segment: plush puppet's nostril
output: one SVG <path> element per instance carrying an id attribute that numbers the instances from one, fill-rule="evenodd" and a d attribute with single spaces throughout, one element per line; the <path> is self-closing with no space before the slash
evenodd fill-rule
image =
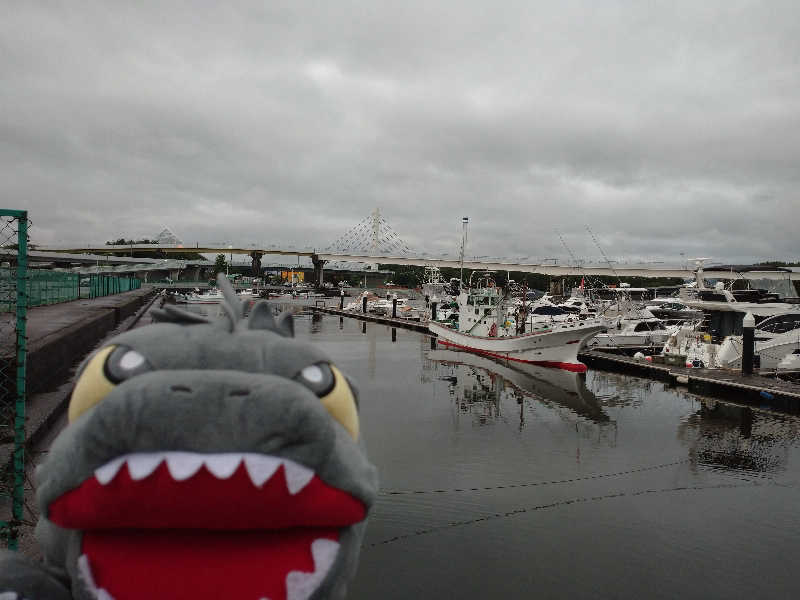
<path id="1" fill-rule="evenodd" d="M 190 393 L 193 391 L 190 387 L 182 385 L 174 385 L 172 386 L 171 387 L 171 391 L 176 392 L 183 392 Z"/>
<path id="2" fill-rule="evenodd" d="M 246 389 L 237 389 L 229 392 L 228 396 L 248 396 L 250 392 L 250 391 Z"/>

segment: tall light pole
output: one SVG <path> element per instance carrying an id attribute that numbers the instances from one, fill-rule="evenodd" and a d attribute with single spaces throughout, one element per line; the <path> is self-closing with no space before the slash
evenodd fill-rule
<path id="1" fill-rule="evenodd" d="M 470 218 L 466 216 L 462 218 L 462 238 L 460 252 L 460 273 L 461 287 L 463 288 L 464 283 L 463 280 L 463 266 L 466 246 L 467 240 L 467 234 L 469 219 Z"/>

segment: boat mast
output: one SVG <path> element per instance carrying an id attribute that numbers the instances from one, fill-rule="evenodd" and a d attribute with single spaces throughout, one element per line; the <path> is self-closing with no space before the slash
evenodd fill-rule
<path id="1" fill-rule="evenodd" d="M 462 239 L 460 251 L 460 277 L 461 287 L 463 287 L 463 266 L 466 246 L 467 240 L 467 231 L 468 227 L 469 217 L 466 216 L 462 218 Z"/>

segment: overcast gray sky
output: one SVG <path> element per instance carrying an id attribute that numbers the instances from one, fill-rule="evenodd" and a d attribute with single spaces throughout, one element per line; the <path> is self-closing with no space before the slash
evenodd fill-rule
<path id="1" fill-rule="evenodd" d="M 414 250 L 457 253 L 462 215 L 471 217 L 470 255 L 570 259 L 556 232 L 560 232 L 579 259 L 600 255 L 584 226 L 591 226 L 608 256 L 632 260 L 708 256 L 719 260 L 800 259 L 798 244 L 800 127 L 800 3 L 789 1 L 471 2 L 467 0 L 382 2 L 108 2 L 6 2 L 0 22 L 0 178 L 5 206 L 30 210 L 34 243 L 102 242 L 119 237 L 154 236 L 166 224 L 187 242 L 259 242 L 325 247 L 376 208 Z"/>

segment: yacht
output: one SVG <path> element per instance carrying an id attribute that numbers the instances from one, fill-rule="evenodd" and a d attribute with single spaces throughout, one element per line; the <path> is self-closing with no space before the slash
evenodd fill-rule
<path id="1" fill-rule="evenodd" d="M 670 333 L 678 327 L 668 327 L 662 320 L 657 318 L 649 311 L 645 309 L 636 309 L 612 319 L 607 320 L 608 332 L 598 334 L 588 342 L 587 347 L 601 349 L 630 350 L 661 350 L 668 339 Z"/>
<path id="2" fill-rule="evenodd" d="M 777 367 L 784 357 L 800 347 L 800 305 L 782 300 L 777 294 L 758 289 L 736 290 L 727 289 L 721 281 L 712 288 L 705 287 L 702 265 L 696 270 L 696 287 L 681 289 L 681 301 L 688 306 L 702 311 L 705 319 L 699 324 L 685 325 L 672 332 L 663 349 L 663 355 L 685 356 L 687 365 L 709 368 L 740 368 L 742 348 L 742 320 L 748 312 L 754 317 L 756 323 L 755 340 L 755 355 L 757 363 L 762 369 L 772 369 Z M 785 269 L 766 269 L 762 267 L 737 267 L 745 273 L 758 268 L 766 274 L 773 276 L 785 273 L 788 282 L 790 273 Z"/>

